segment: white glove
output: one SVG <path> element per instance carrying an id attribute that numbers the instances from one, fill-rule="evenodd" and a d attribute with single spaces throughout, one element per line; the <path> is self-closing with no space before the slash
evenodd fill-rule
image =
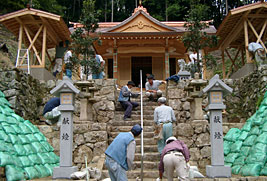
<path id="1" fill-rule="evenodd" d="M 161 181 L 160 178 L 157 178 L 156 181 Z"/>

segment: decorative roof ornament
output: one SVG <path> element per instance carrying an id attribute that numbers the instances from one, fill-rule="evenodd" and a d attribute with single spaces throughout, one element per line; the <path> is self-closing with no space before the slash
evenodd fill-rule
<path id="1" fill-rule="evenodd" d="M 133 11 L 132 16 L 139 11 L 142 11 L 149 15 L 149 13 L 148 13 L 146 8 L 145 8 L 140 4 L 136 9 L 135 7 L 134 13 Z M 141 3 L 141 0 L 140 1 Z"/>

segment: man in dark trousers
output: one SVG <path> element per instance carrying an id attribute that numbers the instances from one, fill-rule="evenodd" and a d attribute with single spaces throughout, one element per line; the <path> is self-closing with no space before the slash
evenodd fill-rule
<path id="1" fill-rule="evenodd" d="M 60 106 L 60 98 L 56 97 L 52 98 L 46 103 L 46 104 L 43 111 L 43 115 L 46 120 L 45 122 L 50 125 L 54 124 L 54 123 L 58 122 L 58 121 L 60 117 L 61 113 L 58 109 L 59 104 Z"/>
<path id="2" fill-rule="evenodd" d="M 190 158 L 190 154 L 188 148 L 184 142 L 176 139 L 174 136 L 167 138 L 166 143 L 167 144 L 164 148 L 162 152 L 159 167 L 159 172 L 160 180 L 158 177 L 157 181 L 159 181 L 162 179 L 163 173 L 165 170 L 168 180 L 169 181 L 173 181 L 174 170 L 176 170 L 177 176 L 178 174 L 178 179 L 182 181 L 189 181 L 189 167 L 188 163 Z"/>
<path id="3" fill-rule="evenodd" d="M 132 97 L 134 98 L 139 96 L 139 94 L 133 93 L 131 92 L 131 88 L 135 86 L 134 82 L 132 81 L 130 81 L 126 84 L 128 85 L 123 86 L 121 89 L 118 100 L 124 109 L 125 110 L 124 117 L 123 119 L 126 120 L 129 118 L 131 118 L 131 113 L 133 108 L 137 107 L 139 104 L 135 102 L 131 102 L 130 98 Z"/>
<path id="4" fill-rule="evenodd" d="M 139 136 L 141 134 L 142 130 L 141 126 L 137 124 L 132 127 L 132 128 L 130 132 L 125 132 L 119 133 L 119 135 L 114 139 L 105 152 L 106 156 L 105 164 L 108 170 L 111 181 L 128 181 L 126 171 L 130 170 L 133 166 L 133 162 L 135 153 L 136 146 L 135 137 Z"/>

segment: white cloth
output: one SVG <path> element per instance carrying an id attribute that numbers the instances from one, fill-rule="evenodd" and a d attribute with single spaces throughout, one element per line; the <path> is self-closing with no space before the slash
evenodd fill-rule
<path id="1" fill-rule="evenodd" d="M 156 124 L 163 123 L 167 121 L 172 121 L 170 122 L 176 121 L 176 120 L 173 109 L 169 106 L 167 106 L 163 104 L 162 105 L 156 108 L 154 112 L 154 120 Z"/>
<path id="2" fill-rule="evenodd" d="M 189 168 L 187 167 L 185 159 L 182 153 L 180 152 L 171 152 L 169 153 L 164 155 L 163 161 L 164 165 L 164 169 L 166 173 L 168 181 L 173 181 L 174 174 L 174 170 L 175 170 L 177 175 L 178 175 L 178 179 L 184 181 L 189 181 Z"/>
<path id="3" fill-rule="evenodd" d="M 72 52 L 69 50 L 68 50 L 64 57 L 64 63 L 67 64 L 65 63 L 70 63 L 70 59 L 72 56 Z"/>
<path id="4" fill-rule="evenodd" d="M 190 64 L 194 64 L 195 62 L 196 60 L 197 62 L 197 53 L 193 53 L 189 55 L 190 60 L 191 60 Z M 199 60 L 203 59 L 202 58 L 201 54 L 199 52 Z"/>
<path id="5" fill-rule="evenodd" d="M 61 72 L 62 70 L 62 58 L 56 58 L 55 63 L 53 70 L 53 72 L 57 72 L 55 71 Z"/>
<path id="6" fill-rule="evenodd" d="M 136 144 L 135 140 L 134 140 L 130 142 L 127 147 L 127 162 L 129 170 L 131 170 L 133 168 L 133 164 L 135 152 Z M 130 133 L 133 135 L 131 132 Z"/>
<path id="7" fill-rule="evenodd" d="M 162 91 L 161 90 L 157 90 L 157 92 L 155 93 L 151 92 L 147 92 L 145 93 L 147 97 L 151 97 L 151 96 L 155 98 L 157 97 L 161 97 L 162 95 Z"/>
<path id="8" fill-rule="evenodd" d="M 258 43 L 253 42 L 248 45 L 248 49 L 249 51 L 254 53 L 259 49 L 263 49 L 262 45 Z"/>

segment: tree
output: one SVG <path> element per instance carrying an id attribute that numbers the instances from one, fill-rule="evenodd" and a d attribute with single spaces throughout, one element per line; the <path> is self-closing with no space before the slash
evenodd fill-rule
<path id="1" fill-rule="evenodd" d="M 74 50 L 75 54 L 74 55 L 74 59 L 80 62 L 80 63 L 84 68 L 83 72 L 86 76 L 86 80 L 90 73 L 95 74 L 97 74 L 103 71 L 100 65 L 95 58 L 95 52 L 93 46 L 94 43 L 97 42 L 100 44 L 101 42 L 97 36 L 95 36 L 95 32 L 98 27 L 98 21 L 99 21 L 97 17 L 100 13 L 100 11 L 96 11 L 95 8 L 95 0 L 86 0 L 84 1 L 83 2 L 83 7 L 81 16 L 80 21 L 81 24 L 83 24 L 83 28 L 77 28 L 76 30 L 71 36 L 73 40 L 72 46 Z"/>
<path id="2" fill-rule="evenodd" d="M 206 14 L 208 12 L 208 8 L 206 5 L 202 4 L 199 3 L 199 0 L 196 0 L 191 2 L 191 8 L 186 19 L 185 27 L 187 31 L 184 35 L 182 39 L 183 42 L 186 48 L 189 50 L 197 53 L 197 62 L 196 66 L 197 72 L 200 72 L 200 61 L 199 52 L 200 50 L 205 48 L 210 47 L 210 48 L 216 45 L 217 45 L 218 40 L 216 36 L 207 34 L 204 30 L 209 27 L 209 24 L 202 20 L 205 20 Z"/>

